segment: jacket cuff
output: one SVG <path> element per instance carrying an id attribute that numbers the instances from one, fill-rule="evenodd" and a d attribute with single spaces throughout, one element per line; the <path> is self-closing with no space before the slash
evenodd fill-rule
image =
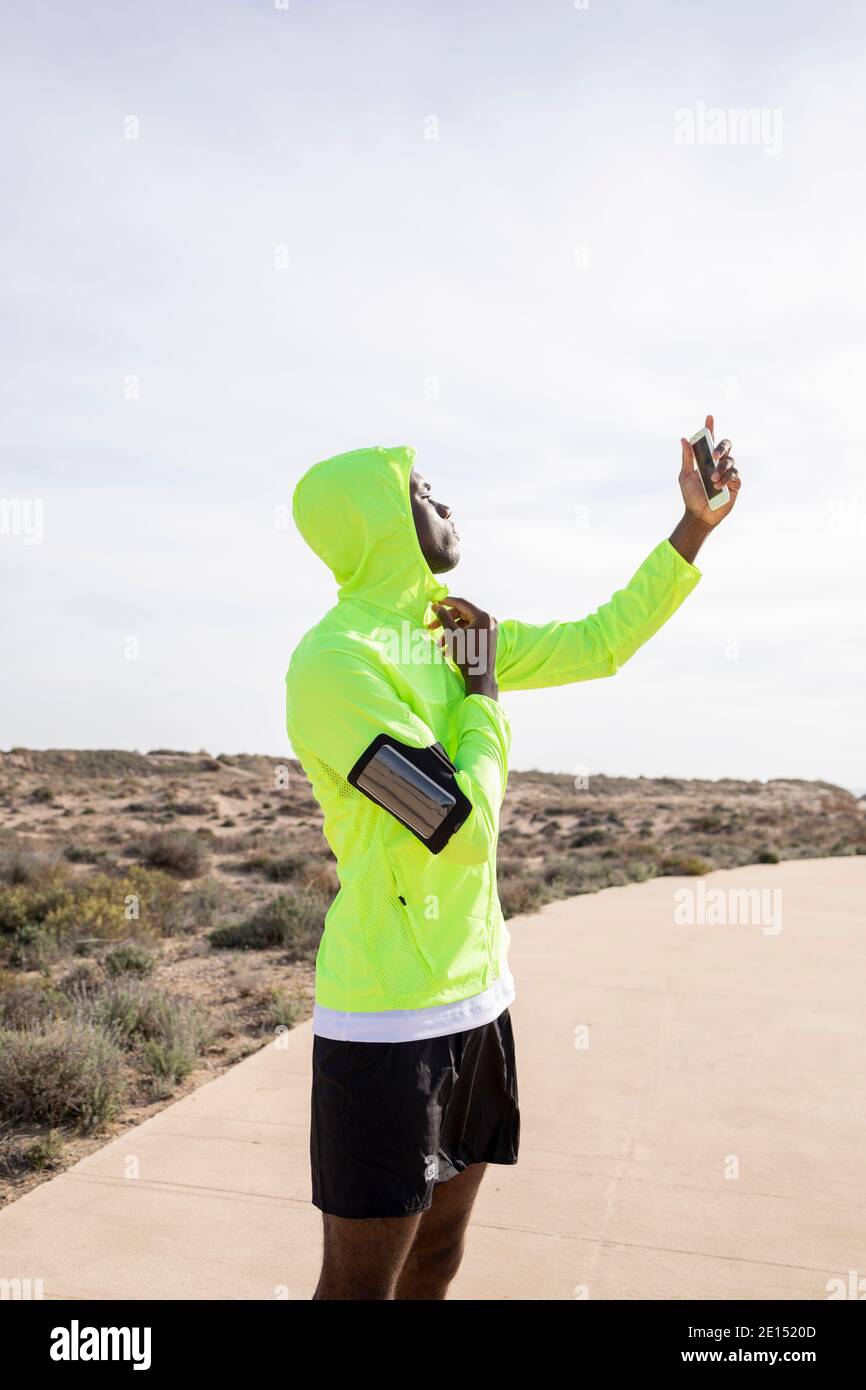
<path id="1" fill-rule="evenodd" d="M 702 577 L 702 571 L 684 558 L 671 543 L 669 539 L 665 539 L 657 548 L 655 554 L 663 553 L 671 567 L 672 581 L 685 586 L 690 592 Z"/>

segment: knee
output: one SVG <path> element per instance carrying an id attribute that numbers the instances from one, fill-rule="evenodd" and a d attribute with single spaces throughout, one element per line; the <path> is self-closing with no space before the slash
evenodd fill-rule
<path id="1" fill-rule="evenodd" d="M 464 1240 L 462 1235 L 458 1237 L 449 1237 L 431 1244 L 421 1244 L 412 1249 L 409 1259 L 413 1272 L 424 1280 L 445 1287 L 452 1281 L 459 1271 L 464 1252 Z"/>

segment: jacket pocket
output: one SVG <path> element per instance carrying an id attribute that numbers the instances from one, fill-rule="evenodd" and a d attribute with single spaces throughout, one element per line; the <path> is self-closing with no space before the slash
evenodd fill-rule
<path id="1" fill-rule="evenodd" d="M 433 975 L 431 964 L 417 942 L 407 905 L 399 899 L 408 895 L 400 887 L 378 835 L 357 883 L 357 904 L 369 960 L 383 991 L 390 999 L 426 993 L 430 988 Z"/>
<path id="2" fill-rule="evenodd" d="M 392 868 L 391 871 L 394 882 L 394 888 L 397 907 L 405 920 L 405 930 L 419 959 L 423 962 L 430 981 L 441 972 L 441 961 L 437 963 L 436 955 L 430 948 L 430 944 L 425 942 L 425 934 L 420 929 L 420 921 L 416 927 L 416 921 L 419 911 L 419 904 L 417 897 Z M 423 918 L 423 903 L 421 909 Z"/>
<path id="3" fill-rule="evenodd" d="M 454 867 L 433 854 L 396 821 L 384 828 L 382 845 L 394 885 L 394 898 L 406 921 L 415 949 L 438 986 L 466 988 L 467 994 L 486 987 L 492 968 L 491 927 L 491 873 L 488 864 Z"/>

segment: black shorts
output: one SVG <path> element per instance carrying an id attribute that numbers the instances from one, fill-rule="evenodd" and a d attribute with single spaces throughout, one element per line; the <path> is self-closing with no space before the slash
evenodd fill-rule
<path id="1" fill-rule="evenodd" d="M 314 1036 L 311 1133 L 312 1201 L 323 1212 L 346 1218 L 396 1217 L 428 1210 L 436 1187 L 475 1163 L 516 1164 L 520 1127 L 514 1041 L 508 1008 L 495 1020 L 475 1028 L 440 1037 L 397 1043 L 340 1041 Z"/>

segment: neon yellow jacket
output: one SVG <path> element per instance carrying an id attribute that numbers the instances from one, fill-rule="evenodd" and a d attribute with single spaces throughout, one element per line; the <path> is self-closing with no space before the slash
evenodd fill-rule
<path id="1" fill-rule="evenodd" d="M 496 890 L 496 860 L 499 814 L 507 783 L 510 725 L 502 705 L 482 695 L 465 696 L 463 678 L 424 628 L 431 602 L 446 598 L 449 588 L 429 570 L 417 538 L 408 489 L 414 449 L 377 447 L 339 455 L 312 466 L 293 492 L 293 515 L 303 538 L 336 575 L 339 601 L 301 640 L 291 656 L 287 679 L 287 725 L 290 741 L 323 811 L 325 836 L 336 858 L 340 889 L 328 912 L 316 966 L 316 1002 L 326 1008 L 359 1012 L 416 1009 L 463 1000 L 492 986 L 505 963 L 509 939 Z M 533 625 L 505 619 L 499 623 L 496 670 L 500 691 L 540 688 L 611 675 L 672 615 L 701 576 L 665 539 L 651 553 L 626 587 L 586 619 Z M 457 769 L 457 780 L 474 810 L 438 855 L 433 855 L 407 828 L 347 782 L 346 775 L 378 734 L 387 732 L 405 744 L 424 747 L 440 741 Z"/>

